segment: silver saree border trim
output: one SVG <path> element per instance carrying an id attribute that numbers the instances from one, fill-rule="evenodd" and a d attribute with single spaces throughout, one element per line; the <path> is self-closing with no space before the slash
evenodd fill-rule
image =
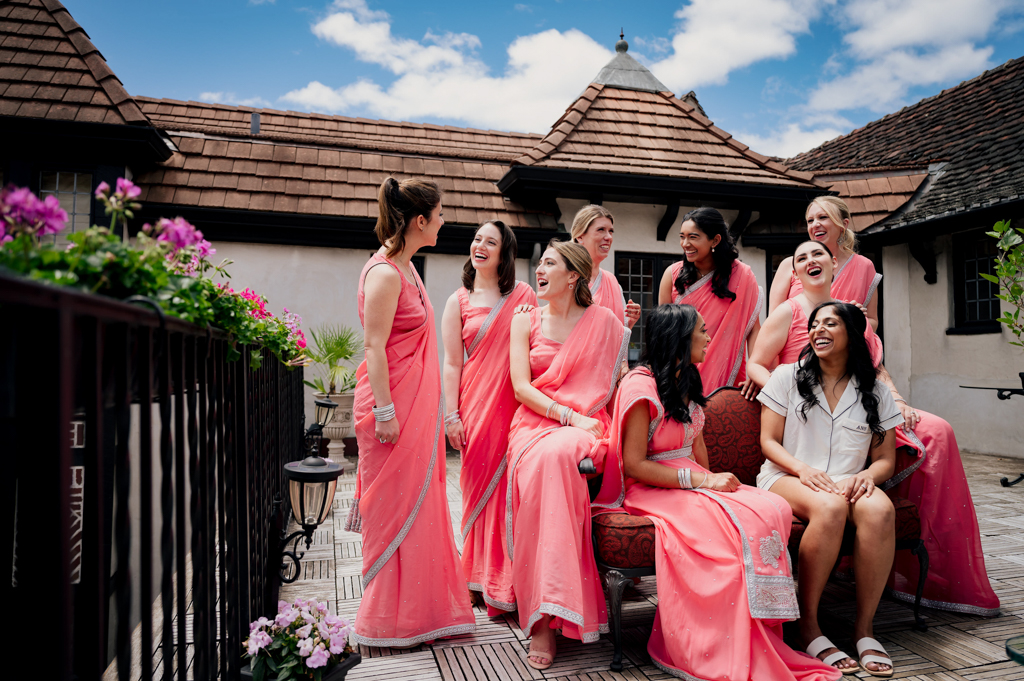
<path id="1" fill-rule="evenodd" d="M 683 294 L 679 294 L 677 290 L 673 302 L 675 304 L 681 304 L 685 297 L 693 293 L 711 281 L 716 270 L 713 270 L 697 280 L 693 285 L 686 288 Z M 673 289 L 674 287 L 674 280 L 673 282 Z"/>
<path id="2" fill-rule="evenodd" d="M 511 294 L 511 292 L 502 296 L 485 318 L 478 332 L 469 346 L 466 351 L 467 356 L 471 356 L 476 348 L 483 339 L 497 316 Z"/>
<path id="3" fill-rule="evenodd" d="M 800 615 L 794 582 L 791 576 L 773 575 L 757 575 L 747 535 L 738 518 L 728 504 L 714 492 L 704 489 L 697 489 L 692 491 L 707 496 L 721 506 L 739 532 L 743 551 L 743 564 L 748 596 L 748 606 L 751 616 L 756 619 L 798 619 Z M 780 587 L 787 592 L 787 603 L 774 607 L 759 604 L 762 591 L 779 589 Z M 791 565 L 787 551 L 787 563 Z"/>
<path id="4" fill-rule="evenodd" d="M 886 491 L 895 487 L 917 470 L 923 463 L 926 457 L 926 449 L 923 443 L 912 430 L 907 430 L 904 426 L 903 431 L 906 437 L 919 448 L 921 453 L 916 462 L 915 462 L 878 486 L 879 490 Z"/>
<path id="5" fill-rule="evenodd" d="M 515 458 L 509 471 L 508 481 L 506 495 L 506 541 L 508 552 L 508 558 L 512 562 L 514 553 L 513 520 L 513 506 L 512 499 L 513 481 L 516 467 L 522 456 L 540 439 L 547 434 L 561 427 L 562 426 L 555 426 L 544 429 L 526 444 Z"/>
<path id="6" fill-rule="evenodd" d="M 867 293 L 866 298 L 864 303 L 865 307 L 869 304 L 875 292 L 883 277 L 883 275 L 876 272 L 870 285 Z"/>
<path id="7" fill-rule="evenodd" d="M 611 379 L 609 389 L 605 397 L 596 404 L 587 412 L 586 416 L 590 417 L 601 409 L 604 408 L 613 395 L 618 382 L 618 374 L 619 368 L 626 357 L 628 350 L 628 346 L 631 335 L 631 330 L 623 325 L 623 335 L 617 357 L 611 369 Z"/>
<path id="8" fill-rule="evenodd" d="M 608 623 L 599 623 L 597 632 L 583 632 L 584 620 L 583 616 L 557 604 L 541 602 L 536 611 L 529 617 L 525 633 L 529 637 L 535 623 L 545 614 L 561 618 L 577 625 L 580 629 L 581 643 L 590 643 L 598 641 L 601 633 L 609 633 Z"/>
<path id="9" fill-rule="evenodd" d="M 410 514 L 398 534 L 363 577 L 362 582 L 363 590 L 370 582 L 396 551 L 407 535 L 416 519 L 430 484 L 433 470 L 437 460 L 438 441 L 443 420 L 444 403 L 442 391 L 442 396 L 439 402 L 435 430 L 432 454 L 419 496 Z"/>
<path id="10" fill-rule="evenodd" d="M 589 284 L 589 288 L 592 295 L 596 293 L 600 286 L 601 281 L 603 276 L 603 270 L 598 266 L 598 274 L 596 278 Z"/>
<path id="11" fill-rule="evenodd" d="M 692 445 L 691 445 L 671 450 L 667 450 L 647 456 L 648 461 L 660 461 L 673 460 L 683 458 L 687 458 L 692 459 Z"/>
<path id="12" fill-rule="evenodd" d="M 475 632 L 477 627 L 476 622 L 473 623 L 446 627 L 423 634 L 408 638 L 369 638 L 356 633 L 352 634 L 351 638 L 353 643 L 374 647 L 407 647 L 440 638 Z"/>
<path id="13" fill-rule="evenodd" d="M 463 542 L 466 541 L 470 530 L 495 491 L 498 484 L 507 467 L 507 457 L 502 456 L 499 466 L 479 502 L 461 528 Z"/>
<path id="14" fill-rule="evenodd" d="M 675 678 L 680 678 L 686 681 L 710 681 L 706 679 L 692 675 L 680 669 L 674 668 L 660 662 L 652 654 L 650 657 L 651 661 L 657 668 Z"/>
<path id="15" fill-rule="evenodd" d="M 495 608 L 507 612 L 511 612 L 516 610 L 517 606 L 515 602 L 508 603 L 495 600 L 488 595 L 484 587 L 478 583 L 468 582 L 467 585 L 468 589 L 472 591 L 479 592 L 486 603 Z"/>
<path id="16" fill-rule="evenodd" d="M 998 616 L 1001 612 L 1001 607 L 991 608 L 985 608 L 978 606 L 940 601 L 924 598 L 922 596 L 921 603 L 922 606 L 934 609 L 990 617 Z M 887 586 L 885 588 L 885 594 L 897 600 L 913 604 L 915 600 L 915 595 L 902 592 Z"/>

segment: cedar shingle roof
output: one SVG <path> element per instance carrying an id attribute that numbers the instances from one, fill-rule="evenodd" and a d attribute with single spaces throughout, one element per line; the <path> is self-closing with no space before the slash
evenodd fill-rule
<path id="1" fill-rule="evenodd" d="M 512 163 L 542 167 L 648 175 L 725 182 L 808 188 L 813 187 L 812 174 L 796 171 L 753 151 L 717 127 L 692 106 L 676 98 L 669 92 L 655 92 L 627 89 L 594 83 L 572 104 L 539 144 Z"/>
<path id="2" fill-rule="evenodd" d="M 928 176 L 927 172 L 915 172 L 900 168 L 892 168 L 874 172 L 856 172 L 845 170 L 824 172 L 817 175 L 817 179 L 830 184 L 830 189 L 838 193 L 845 201 L 849 207 L 852 215 L 852 227 L 855 232 L 860 232 L 887 218 L 907 202 L 911 198 Z"/>
<path id="3" fill-rule="evenodd" d="M 0 115 L 80 122 L 147 125 L 148 121 L 84 31 L 58 0 L 9 0 L 0 5 Z"/>
<path id="4" fill-rule="evenodd" d="M 377 189 L 387 174 L 400 179 L 416 176 L 431 177 L 444 191 L 443 204 L 447 223 L 474 225 L 489 219 L 500 219 L 514 227 L 556 227 L 553 217 L 528 211 L 504 198 L 494 184 L 506 171 L 509 159 L 535 143 L 539 136 L 296 113 L 199 103 L 138 98 L 156 127 L 163 128 L 180 151 L 158 167 L 135 178 L 143 190 L 141 200 L 152 203 L 362 218 L 377 218 Z M 251 112 L 261 113 L 260 134 L 250 134 Z"/>
<path id="5" fill-rule="evenodd" d="M 537 144 L 542 135 L 480 130 L 468 128 L 376 120 L 213 104 L 137 97 L 142 109 L 157 127 L 168 130 L 232 136 L 250 136 L 250 115 L 255 112 L 261 115 L 259 138 L 285 142 L 342 146 L 348 148 L 501 161 L 507 162 Z"/>
<path id="6" fill-rule="evenodd" d="M 818 173 L 832 169 L 857 169 L 861 172 L 879 170 L 884 173 L 890 166 L 915 167 L 923 172 L 931 166 L 930 179 L 900 214 L 884 219 L 884 226 L 897 226 L 1024 197 L 1024 61 L 1023 57 L 1008 62 L 977 77 L 866 125 L 787 161 L 793 168 Z"/>

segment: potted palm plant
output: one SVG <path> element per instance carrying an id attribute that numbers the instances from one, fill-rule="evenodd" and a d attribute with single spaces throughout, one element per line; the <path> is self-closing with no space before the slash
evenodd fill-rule
<path id="1" fill-rule="evenodd" d="M 324 436 L 330 439 L 328 458 L 344 464 L 344 446 L 342 439 L 351 436 L 353 425 L 353 411 L 354 391 L 356 380 L 353 359 L 362 349 L 362 340 L 359 333 L 343 325 L 323 324 L 310 331 L 311 347 L 307 347 L 306 353 L 318 375 L 304 383 L 317 391 L 315 396 L 320 399 L 329 399 L 338 404 L 332 420 L 324 429 Z"/>

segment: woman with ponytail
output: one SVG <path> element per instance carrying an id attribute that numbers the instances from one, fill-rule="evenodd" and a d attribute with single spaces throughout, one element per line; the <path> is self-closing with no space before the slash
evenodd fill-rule
<path id="1" fill-rule="evenodd" d="M 632 301 L 626 302 L 622 289 L 614 275 L 604 270 L 600 266 L 610 253 L 614 236 L 614 217 L 604 206 L 590 204 L 579 210 L 574 218 L 570 232 L 572 241 L 581 245 L 588 251 L 592 264 L 592 274 L 589 279 L 588 284 L 594 303 L 612 311 L 621 322 L 631 329 L 640 318 L 641 309 L 638 303 Z"/>
<path id="2" fill-rule="evenodd" d="M 354 642 L 377 647 L 411 647 L 423 642 L 476 630 L 454 539 L 446 495 L 441 378 L 433 309 L 411 258 L 422 247 L 435 245 L 442 220 L 440 191 L 434 182 L 418 179 L 399 181 L 389 177 L 382 184 L 378 193 L 379 215 L 375 231 L 382 245 L 361 271 L 357 302 L 364 329 L 365 359 L 358 369 L 354 408 L 355 427 L 360 456 L 356 494 L 344 529 L 363 533 L 363 595 L 356 620 Z"/>
<path id="3" fill-rule="evenodd" d="M 461 452 L 462 526 L 463 545 L 462 564 L 470 591 L 480 593 L 492 617 L 515 609 L 511 567 L 505 551 L 506 471 L 509 426 L 518 405 L 511 382 L 509 359 L 510 329 L 514 311 L 522 305 L 536 306 L 538 298 L 529 284 L 515 280 L 516 238 L 511 228 L 499 220 L 485 222 L 475 234 L 463 273 L 463 286 L 449 298 L 442 319 L 442 334 L 445 348 L 444 381 L 447 410 L 445 424 L 450 446 Z"/>
<path id="4" fill-rule="evenodd" d="M 808 653 L 848 675 L 863 670 L 874 676 L 892 677 L 893 665 L 880 643 L 873 638 L 873 619 L 893 562 L 895 543 L 895 511 L 891 500 L 875 487 L 892 476 L 895 465 L 895 428 L 903 419 L 888 389 L 879 379 L 865 336 L 868 326 L 864 313 L 853 304 L 829 301 L 816 306 L 808 316 L 809 344 L 805 346 L 795 364 L 781 364 L 771 375 L 758 397 L 762 404 L 761 446 L 766 459 L 756 481 L 759 488 L 777 493 L 791 505 L 794 515 L 808 523 L 799 548 L 800 634 Z M 857 604 L 853 635 L 859 661 L 836 648 L 821 632 L 817 615 L 821 596 L 837 558 L 847 522 L 857 529 L 853 558 Z"/>
<path id="5" fill-rule="evenodd" d="M 666 304 L 652 311 L 646 321 L 647 340 L 641 364 L 623 378 L 616 395 L 609 450 L 601 491 L 592 506 L 595 513 L 625 512 L 650 518 L 655 525 L 659 604 L 647 650 L 656 666 L 674 677 L 705 679 L 819 681 L 839 679 L 839 672 L 814 658 L 793 651 L 782 641 L 782 623 L 800 616 L 787 547 L 793 517 L 787 502 L 773 493 L 740 484 L 732 473 L 710 473 L 703 435 L 705 397 L 698 367 L 712 342 L 700 313 L 689 305 Z"/>
<path id="6" fill-rule="evenodd" d="M 509 477 L 507 507 L 507 546 L 521 629 L 533 637 L 527 661 L 535 669 L 549 668 L 556 653 L 555 630 L 586 643 L 597 641 L 601 631 L 608 631 L 605 601 L 591 543 L 590 502 L 586 480 L 578 471 L 578 463 L 589 456 L 602 471 L 606 447 L 605 434 L 610 417 L 605 407 L 612 397 L 626 354 L 630 332 L 610 310 L 594 304 L 587 283 L 593 267 L 586 249 L 574 243 L 551 240 L 536 269 L 537 296 L 549 304 L 512 317 L 510 350 L 511 376 L 516 399 L 520 402 L 509 432 Z"/>
<path id="7" fill-rule="evenodd" d="M 764 300 L 764 293 L 750 267 L 738 260 L 738 252 L 721 213 L 714 208 L 702 207 L 689 212 L 683 218 L 680 230 L 680 242 L 685 258 L 666 269 L 661 281 L 658 304 L 681 303 L 695 306 L 707 325 L 712 340 L 706 358 L 698 367 L 708 394 L 722 386 L 739 386 L 746 399 L 753 400 L 760 388 L 747 378 L 745 370 L 747 355 L 752 349 L 760 329 L 760 314 Z"/>

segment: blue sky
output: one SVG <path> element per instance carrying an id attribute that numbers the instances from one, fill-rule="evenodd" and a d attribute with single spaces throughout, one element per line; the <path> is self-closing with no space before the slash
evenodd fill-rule
<path id="1" fill-rule="evenodd" d="M 633 54 L 678 95 L 693 89 L 710 118 L 741 141 L 766 154 L 790 156 L 1024 54 L 1024 0 L 691 0 L 671 2 L 616 2 L 597 0 L 539 0 L 532 2 L 405 2 L 394 0 L 180 0 L 169 2 L 127 0 L 63 0 L 132 94 L 495 129 L 545 132 L 609 59 L 622 26 Z"/>

